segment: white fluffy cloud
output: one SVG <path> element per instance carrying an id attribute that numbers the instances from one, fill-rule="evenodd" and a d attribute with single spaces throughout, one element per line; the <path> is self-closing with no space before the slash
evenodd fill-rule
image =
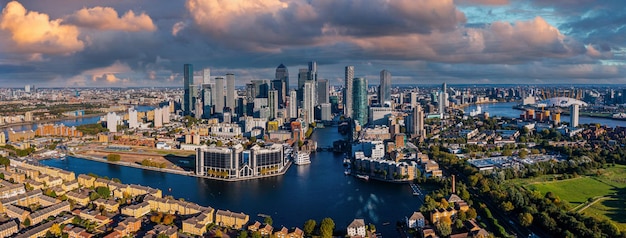
<path id="1" fill-rule="evenodd" d="M 131 10 L 127 11 L 124 15 L 120 17 L 115 9 L 108 7 L 101 7 L 88 8 L 82 8 L 67 18 L 68 21 L 78 26 L 106 30 L 115 30 L 132 32 L 145 31 L 155 31 L 156 27 L 148 14 L 142 13 L 137 15 Z"/>
<path id="2" fill-rule="evenodd" d="M 0 17 L 0 30 L 7 33 L 0 36 L 2 41 L 7 44 L 2 51 L 9 51 L 25 53 L 64 54 L 70 54 L 82 50 L 85 45 L 79 38 L 80 31 L 75 26 L 63 24 L 63 20 L 59 19 L 51 20 L 47 14 L 33 11 L 28 11 L 23 5 L 16 1 L 12 1 L 7 3 L 6 7 L 4 8 Z M 8 35 L 9 39 L 3 38 Z"/>

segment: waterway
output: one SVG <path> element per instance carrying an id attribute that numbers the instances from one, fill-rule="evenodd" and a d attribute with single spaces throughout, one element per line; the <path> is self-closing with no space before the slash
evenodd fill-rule
<path id="1" fill-rule="evenodd" d="M 395 224 L 419 209 L 421 203 L 413 194 L 408 184 L 393 184 L 376 181 L 364 181 L 354 177 L 344 175 L 343 155 L 330 152 L 318 152 L 311 155 L 312 164 L 302 166 L 293 166 L 282 176 L 237 182 L 226 182 L 126 167 L 70 157 L 64 160 L 47 160 L 41 162 L 46 165 L 80 173 L 92 173 L 111 178 L 120 178 L 124 183 L 141 184 L 161 189 L 165 195 L 171 195 L 206 206 L 250 214 L 251 220 L 264 220 L 256 214 L 264 214 L 272 216 L 276 228 L 280 229 L 281 224 L 287 227 L 302 226 L 307 219 L 314 219 L 319 223 L 324 217 L 331 217 L 335 222 L 337 229 L 342 230 L 355 218 L 363 218 L 366 222 L 375 224 L 378 232 L 390 237 L 398 237 Z M 333 141 L 341 138 L 336 126 L 316 129 L 312 137 L 320 147 L 332 146 Z"/>
<path id="2" fill-rule="evenodd" d="M 69 127 L 82 125 L 87 124 L 92 124 L 96 123 L 100 120 L 100 116 L 87 116 L 89 117 L 84 117 L 71 119 L 67 119 L 53 122 L 48 122 L 55 124 L 62 124 Z M 33 124 L 18 125 L 7 127 L 3 129 L 3 132 L 8 133 L 9 129 L 12 129 L 17 132 L 27 130 L 36 130 L 39 123 L 31 123 Z M 136 110 L 140 112 L 144 112 L 147 111 L 152 110 L 156 107 L 145 105 L 141 105 L 139 106 L 135 106 Z"/>
<path id="3" fill-rule="evenodd" d="M 490 117 L 498 116 L 503 117 L 514 118 L 518 118 L 523 111 L 512 108 L 519 103 L 513 102 L 508 102 L 505 103 L 480 104 L 483 112 L 489 112 Z M 613 127 L 619 126 L 622 127 L 626 127 L 626 121 L 603 118 L 580 116 L 579 121 L 580 124 L 598 124 Z M 476 109 L 478 105 L 472 105 L 464 108 L 464 112 L 468 114 L 472 111 Z M 566 122 L 570 122 L 570 116 L 566 115 L 561 115 L 561 121 Z"/>

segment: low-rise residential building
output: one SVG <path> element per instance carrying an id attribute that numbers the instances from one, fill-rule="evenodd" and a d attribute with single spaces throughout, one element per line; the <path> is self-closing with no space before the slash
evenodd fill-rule
<path id="1" fill-rule="evenodd" d="M 248 222 L 249 218 L 250 217 L 246 214 L 242 213 L 235 213 L 228 210 L 224 211 L 225 210 L 217 210 L 215 218 L 215 223 L 221 226 L 230 227 L 237 228 L 235 229 L 240 229 Z"/>
<path id="2" fill-rule="evenodd" d="M 269 236 L 271 235 L 273 231 L 273 227 L 271 225 L 267 224 L 264 225 L 264 226 L 259 229 L 259 231 L 262 237 L 263 236 Z"/>
<path id="3" fill-rule="evenodd" d="M 0 199 L 5 198 L 16 196 L 20 194 L 27 193 L 23 184 L 14 184 L 7 181 L 1 180 L 0 181 Z"/>
<path id="4" fill-rule="evenodd" d="M 347 232 L 348 236 L 353 237 L 364 237 L 367 235 L 366 232 L 366 227 L 364 219 L 355 219 L 348 225 L 347 230 Z"/>
<path id="5" fill-rule="evenodd" d="M 13 218 L 17 218 L 20 222 L 20 223 L 27 219 L 30 214 L 31 213 L 27 211 L 16 206 L 9 204 L 5 206 L 5 211 L 8 217 Z"/>
<path id="6" fill-rule="evenodd" d="M 82 174 L 81 173 L 78 177 L 78 184 L 83 187 L 88 187 L 86 188 L 94 187 L 94 184 L 96 180 L 96 178 L 88 175 Z"/>
<path id="7" fill-rule="evenodd" d="M 29 217 L 31 221 L 31 224 L 37 224 L 51 216 L 56 216 L 63 212 L 69 212 L 70 210 L 70 206 L 69 202 L 65 201 L 63 201 L 63 202 L 49 206 L 45 208 L 41 209 L 30 214 Z"/>
<path id="8" fill-rule="evenodd" d="M 88 220 L 95 222 L 100 226 L 107 224 L 112 221 L 111 220 L 111 219 L 105 216 L 101 215 L 99 211 L 87 209 L 80 210 L 82 209 L 75 209 L 75 210 L 71 212 L 76 216 L 78 216 L 83 219 Z"/>
<path id="9" fill-rule="evenodd" d="M 149 213 L 150 211 L 150 205 L 149 203 L 144 201 L 145 202 L 124 207 L 121 208 L 121 213 L 125 215 L 130 216 L 137 218 L 141 217 Z"/>
<path id="10" fill-rule="evenodd" d="M 202 236 L 206 231 L 206 226 L 210 223 L 212 223 L 212 216 L 213 214 L 211 212 L 210 216 L 207 214 L 202 213 L 198 215 L 187 219 L 182 222 L 182 231 L 196 236 Z"/>
<path id="11" fill-rule="evenodd" d="M 92 202 L 96 205 L 97 208 L 103 208 L 105 211 L 110 212 L 117 212 L 119 209 L 119 203 L 111 199 L 104 199 L 100 198 Z"/>
<path id="12" fill-rule="evenodd" d="M 285 227 L 283 226 L 281 229 L 275 232 L 274 232 L 273 236 L 279 238 L 289 238 L 289 230 Z"/>
<path id="13" fill-rule="evenodd" d="M 406 221 L 408 229 L 409 228 L 423 228 L 425 225 L 425 219 L 424 215 L 420 212 L 415 212 L 409 217 L 408 217 Z"/>
<path id="14" fill-rule="evenodd" d="M 17 222 L 14 221 L 16 220 L 10 220 L 6 222 L 1 224 L 0 225 L 0 237 L 9 237 L 14 234 L 18 232 L 18 226 Z"/>
<path id="15" fill-rule="evenodd" d="M 69 200 L 71 200 L 75 202 L 75 204 L 77 204 L 81 206 L 87 206 L 89 203 L 90 202 L 89 195 L 83 192 L 79 192 L 71 191 L 65 194 Z"/>

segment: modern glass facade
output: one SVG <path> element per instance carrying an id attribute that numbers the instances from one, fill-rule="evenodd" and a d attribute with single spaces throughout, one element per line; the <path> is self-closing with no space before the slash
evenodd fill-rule
<path id="1" fill-rule="evenodd" d="M 193 100 L 193 91 L 192 93 L 193 88 L 192 86 L 194 82 L 193 81 L 193 65 L 191 64 L 184 64 L 184 88 L 183 109 L 183 114 L 186 115 L 191 115 L 191 114 L 193 110 L 193 105 L 195 102 L 195 100 Z"/>
<path id="2" fill-rule="evenodd" d="M 353 92 L 352 96 L 353 102 L 353 119 L 358 121 L 361 125 L 365 125 L 368 121 L 368 93 L 367 89 L 368 85 L 366 78 L 353 78 Z"/>

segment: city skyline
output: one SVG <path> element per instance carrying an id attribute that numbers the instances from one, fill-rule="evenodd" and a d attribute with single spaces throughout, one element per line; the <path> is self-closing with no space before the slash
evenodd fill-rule
<path id="1" fill-rule="evenodd" d="M 344 80 L 344 66 L 355 65 L 355 77 L 365 77 L 371 81 L 377 79 L 381 70 L 386 69 L 393 73 L 393 84 L 433 84 L 445 82 L 452 84 L 507 84 L 521 82 L 535 84 L 626 84 L 624 57 L 626 51 L 623 2 L 582 0 L 563 2 L 488 0 L 458 0 L 384 1 L 362 4 L 358 1 L 291 1 L 265 0 L 254 4 L 244 1 L 228 1 L 192 0 L 154 4 L 143 1 L 126 2 L 122 1 L 87 2 L 68 0 L 53 3 L 38 1 L 4 1 L 0 2 L 0 83 L 8 87 L 22 87 L 27 84 L 43 87 L 134 87 L 146 85 L 179 86 L 184 81 L 180 66 L 189 62 L 199 69 L 210 68 L 214 76 L 234 73 L 237 87 L 251 80 L 274 80 L 276 66 L 282 63 L 291 68 L 290 85 L 296 85 L 298 68 L 307 68 L 306 62 L 316 61 L 318 79 L 328 79 L 330 85 L 340 85 Z"/>

